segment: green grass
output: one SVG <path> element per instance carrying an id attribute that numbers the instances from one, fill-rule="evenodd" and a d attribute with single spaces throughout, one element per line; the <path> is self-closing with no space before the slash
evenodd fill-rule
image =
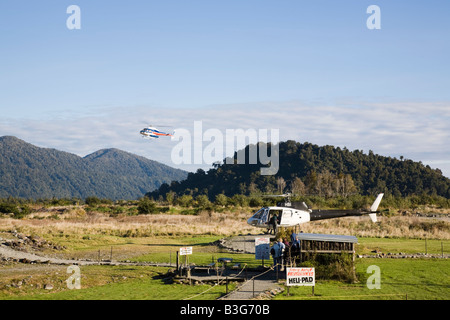
<path id="1" fill-rule="evenodd" d="M 54 285 L 54 289 L 50 291 L 42 289 L 14 289 L 8 292 L 0 292 L 0 300 L 7 300 L 17 299 L 24 300 L 144 300 L 180 300 L 192 298 L 192 300 L 198 299 L 207 300 L 216 299 L 225 294 L 226 290 L 225 285 L 214 286 L 206 285 L 167 284 L 165 280 L 168 268 L 135 266 L 131 267 L 125 266 L 114 267 L 108 266 L 80 266 L 81 276 L 81 289 L 68 289 L 65 280 L 71 275 L 60 272 L 47 277 L 46 282 L 50 281 Z M 234 288 L 234 285 L 230 285 L 229 289 Z"/>
<path id="2" fill-rule="evenodd" d="M 2 270 L 11 268 L 13 274 L 3 273 L 0 279 L 0 299 L 70 299 L 82 300 L 102 299 L 177 300 L 189 298 L 202 292 L 209 291 L 193 299 L 216 299 L 225 293 L 225 286 L 165 284 L 164 278 L 168 268 L 142 266 L 80 266 L 82 278 L 82 290 L 68 290 L 65 281 L 69 276 L 66 272 L 66 266 L 61 266 L 56 269 L 43 272 L 26 270 L 21 272 L 22 265 L 3 266 Z M 336 281 L 316 280 L 315 297 L 311 297 L 311 287 L 290 287 L 291 296 L 287 297 L 285 293 L 278 295 L 275 299 L 325 299 L 329 300 L 344 299 L 421 299 L 450 299 L 450 259 L 382 259 L 366 258 L 357 260 L 355 265 L 359 282 L 354 284 Z M 231 257 L 235 262 L 252 266 L 262 265 L 260 260 L 255 260 L 252 254 L 230 253 L 209 244 L 221 238 L 217 236 L 153 237 L 139 237 L 133 238 L 115 237 L 108 235 L 94 235 L 74 240 L 66 237 L 61 237 L 68 246 L 66 255 L 83 256 L 87 253 L 94 253 L 100 249 L 108 256 L 110 247 L 113 246 L 113 255 L 125 252 L 131 252 L 133 256 L 130 260 L 137 261 L 170 262 L 175 263 L 176 251 L 182 246 L 193 246 L 193 254 L 189 256 L 189 262 L 199 265 L 206 264 L 220 257 Z M 375 249 L 382 251 L 395 253 L 400 252 L 410 253 L 425 252 L 425 240 L 412 239 L 358 238 L 357 253 L 369 253 Z M 381 289 L 368 289 L 366 285 L 367 278 L 371 275 L 365 272 L 370 265 L 378 265 L 381 271 Z M 428 253 L 440 254 L 441 244 L 440 240 L 427 240 Z M 55 286 L 53 290 L 44 290 L 42 285 L 49 282 Z M 12 283 L 26 279 L 20 288 L 12 287 Z M 448 253 L 449 242 L 444 240 L 444 253 Z M 266 261 L 265 265 L 271 265 L 272 261 Z M 41 267 L 37 265 L 29 268 Z M 184 262 L 183 256 L 180 262 Z"/>
<path id="3" fill-rule="evenodd" d="M 358 300 L 405 300 L 450 300 L 450 261 L 446 259 L 357 259 L 356 266 L 359 282 L 353 284 L 336 281 L 316 280 L 315 295 L 311 297 L 311 287 L 290 287 L 290 297 L 286 296 L 286 291 L 276 296 L 276 300 L 295 299 Z M 80 266 L 82 278 L 80 290 L 68 290 L 65 281 L 69 275 L 63 271 L 46 277 L 54 284 L 54 289 L 50 291 L 33 289 L 11 289 L 6 292 L 0 291 L 0 299 L 65 300 L 160 300 L 180 300 L 189 298 L 205 300 L 216 299 L 225 293 L 225 286 L 171 284 L 167 284 L 164 278 L 168 268 L 135 266 L 131 267 L 125 266 L 112 267 L 108 266 Z M 370 274 L 366 272 L 369 265 L 375 265 L 379 267 L 381 272 L 381 289 L 367 289 L 366 282 Z"/>
<path id="4" fill-rule="evenodd" d="M 368 254 L 373 250 L 378 250 L 384 253 L 401 253 L 399 252 L 410 254 L 420 253 L 437 254 L 441 254 L 441 250 L 443 247 L 443 252 L 448 254 L 450 251 L 450 240 L 436 240 L 430 239 L 426 240 L 422 239 L 393 238 L 377 238 L 370 237 L 366 238 L 358 238 L 358 244 L 356 247 L 357 254 Z"/>
<path id="5" fill-rule="evenodd" d="M 371 300 L 446 300 L 450 299 L 450 261 L 447 259 L 358 259 L 356 263 L 356 271 L 359 279 L 359 283 L 352 284 L 335 281 L 316 281 L 315 292 L 314 296 L 311 295 L 312 291 L 312 287 L 290 287 L 290 296 L 286 296 L 286 292 L 276 297 L 276 299 L 301 299 L 352 300 L 366 299 Z M 381 289 L 371 289 L 367 288 L 367 279 L 373 274 L 365 272 L 370 265 L 375 265 L 380 268 L 381 278 Z"/>

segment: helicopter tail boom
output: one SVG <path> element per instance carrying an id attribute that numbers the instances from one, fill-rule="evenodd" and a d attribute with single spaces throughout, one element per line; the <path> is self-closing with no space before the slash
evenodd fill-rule
<path id="1" fill-rule="evenodd" d="M 370 208 L 370 210 L 362 210 L 364 209 L 358 210 L 312 210 L 310 214 L 310 221 L 335 218 L 349 216 L 355 216 L 368 215 L 373 222 L 377 222 L 377 217 L 376 215 L 378 207 L 384 194 L 380 193 Z"/>

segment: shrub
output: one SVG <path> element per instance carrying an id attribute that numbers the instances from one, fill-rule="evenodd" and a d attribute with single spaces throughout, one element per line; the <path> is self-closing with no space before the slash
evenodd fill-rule
<path id="1" fill-rule="evenodd" d="M 158 212 L 158 210 L 155 202 L 151 200 L 147 197 L 144 197 L 140 199 L 137 209 L 139 214 L 153 214 Z"/>
<path id="2" fill-rule="evenodd" d="M 29 206 L 25 204 L 21 205 L 16 205 L 9 203 L 1 203 L 0 206 L 0 212 L 3 213 L 12 213 L 14 217 L 15 218 L 20 219 L 31 213 L 31 210 Z"/>

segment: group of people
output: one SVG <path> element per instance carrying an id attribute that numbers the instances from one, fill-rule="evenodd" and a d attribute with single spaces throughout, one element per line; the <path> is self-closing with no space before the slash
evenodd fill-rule
<path id="1" fill-rule="evenodd" d="M 290 241 L 287 240 L 287 238 L 282 239 L 281 237 L 277 240 L 271 248 L 271 254 L 273 258 L 273 263 L 276 270 L 281 270 L 283 263 L 287 257 L 286 252 L 289 252 L 289 257 L 294 253 L 299 252 L 301 243 L 297 235 L 293 231 L 290 237 Z"/>

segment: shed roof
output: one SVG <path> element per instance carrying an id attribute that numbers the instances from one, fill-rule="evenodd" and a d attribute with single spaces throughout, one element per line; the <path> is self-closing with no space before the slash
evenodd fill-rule
<path id="1" fill-rule="evenodd" d="M 358 239 L 354 236 L 338 235 L 316 234 L 310 233 L 298 233 L 297 235 L 299 240 L 313 240 L 317 241 L 338 242 L 343 242 L 358 243 Z"/>

